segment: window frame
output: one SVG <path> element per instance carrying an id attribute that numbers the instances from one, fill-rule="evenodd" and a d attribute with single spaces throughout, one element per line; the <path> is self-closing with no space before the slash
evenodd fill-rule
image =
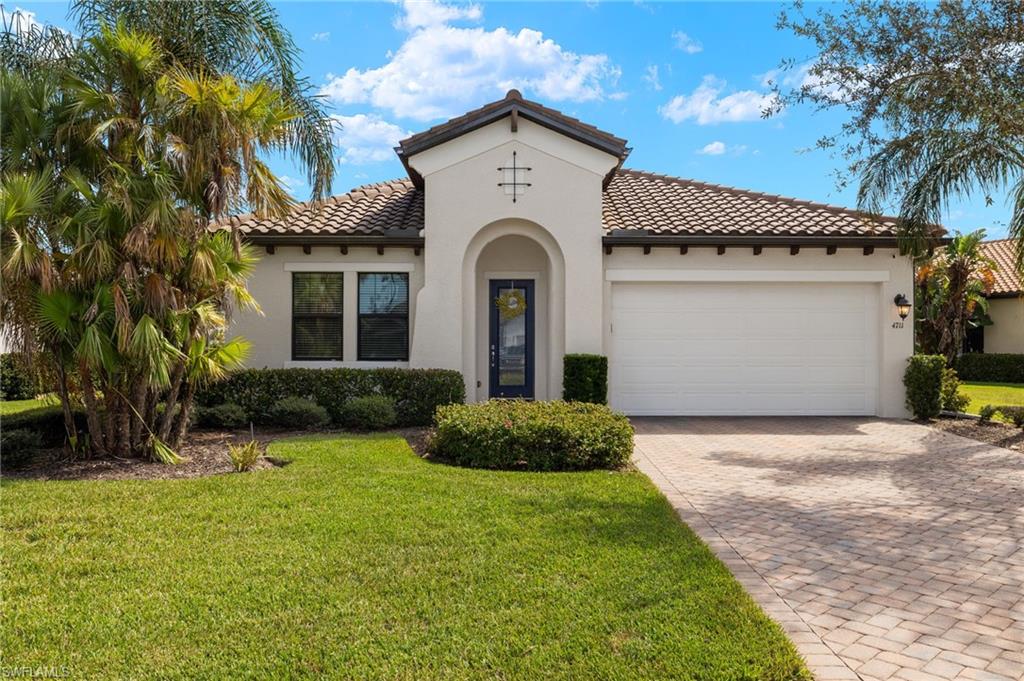
<path id="1" fill-rule="evenodd" d="M 356 347 L 357 361 L 378 362 L 409 362 L 410 348 L 410 277 L 408 271 L 381 271 L 379 272 L 357 272 L 356 291 Z M 404 277 L 406 298 L 406 310 L 403 314 L 389 313 L 363 313 L 360 306 L 362 281 L 364 275 L 370 276 L 379 275 L 395 275 Z M 404 319 L 405 331 L 405 342 L 404 355 L 397 357 L 379 357 L 365 358 L 362 353 L 362 322 L 363 318 L 374 319 Z"/>
<path id="2" fill-rule="evenodd" d="M 345 278 L 343 272 L 320 271 L 293 271 L 291 282 L 291 361 L 295 362 L 338 361 L 343 361 L 344 354 L 345 322 L 344 318 L 345 306 Z M 337 313 L 323 314 L 297 313 L 295 303 L 296 275 L 340 275 L 341 285 L 341 311 Z M 340 319 L 339 355 L 335 356 L 305 357 L 298 357 L 296 352 L 297 344 L 296 319 L 333 319 Z"/>

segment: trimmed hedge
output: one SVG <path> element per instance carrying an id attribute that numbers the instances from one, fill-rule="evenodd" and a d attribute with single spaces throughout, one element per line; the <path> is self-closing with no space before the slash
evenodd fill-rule
<path id="1" fill-rule="evenodd" d="M 915 418 L 922 419 L 934 418 L 939 415 L 942 407 L 942 390 L 944 373 L 946 368 L 945 357 L 938 355 L 915 355 L 909 358 L 903 381 L 906 388 L 906 406 L 911 411 Z"/>
<path id="2" fill-rule="evenodd" d="M 996 353 L 992 354 L 980 353 L 968 353 L 961 356 L 957 363 L 957 371 L 961 380 L 965 381 L 1011 383 L 1024 383 L 1024 354 Z"/>
<path id="3" fill-rule="evenodd" d="M 16 353 L 2 353 L 0 357 L 0 399 L 7 401 L 31 399 L 35 397 L 37 390 L 36 381 L 22 356 Z"/>
<path id="4" fill-rule="evenodd" d="M 464 402 L 465 390 L 462 374 L 454 370 L 385 368 L 375 369 L 295 369 L 248 369 L 233 373 L 228 379 L 211 385 L 197 395 L 197 402 L 204 406 L 233 402 L 240 405 L 254 422 L 262 424 L 272 423 L 271 411 L 275 404 L 285 397 L 300 397 L 309 399 L 324 407 L 333 423 L 341 423 L 344 417 L 343 405 L 356 398 L 372 395 L 382 395 L 394 401 L 398 426 L 423 426 L 431 423 L 435 410 L 442 405 Z"/>
<path id="5" fill-rule="evenodd" d="M 249 422 L 248 417 L 244 409 L 236 403 L 227 402 L 222 404 L 209 407 L 196 407 L 193 411 L 193 418 L 200 427 L 237 429 L 246 426 Z"/>
<path id="6" fill-rule="evenodd" d="M 387 429 L 395 425 L 397 417 L 393 401 L 389 398 L 382 395 L 371 395 L 355 398 L 342 405 L 341 412 L 340 425 L 353 430 L 366 430 L 370 431 Z"/>
<path id="7" fill-rule="evenodd" d="M 46 406 L 2 416 L 3 431 L 11 430 L 24 429 L 39 433 L 42 447 L 55 447 L 62 446 L 66 438 L 62 408 L 58 406 Z M 84 412 L 76 411 L 73 414 L 79 433 L 84 433 L 88 430 Z"/>
<path id="8" fill-rule="evenodd" d="M 42 437 L 40 433 L 29 429 L 20 428 L 18 429 L 4 429 L 0 436 L 0 467 L 7 468 L 19 468 L 30 462 L 42 447 Z"/>
<path id="9" fill-rule="evenodd" d="M 626 417 L 605 406 L 579 402 L 529 402 L 514 400 L 493 400 L 481 404 L 444 406 L 437 409 L 435 432 L 429 444 L 429 452 L 440 459 L 462 466 L 493 469 L 546 471 L 561 471 L 603 468 L 618 469 L 628 462 L 633 450 L 633 429 Z"/>
<path id="10" fill-rule="evenodd" d="M 272 424 L 282 427 L 306 429 L 306 428 L 320 428 L 325 426 L 331 421 L 326 409 L 310 399 L 294 396 L 281 398 L 272 408 L 270 415 Z"/>
<path id="11" fill-rule="evenodd" d="M 607 390 L 608 362 L 607 357 L 595 354 L 584 354 L 567 354 L 564 358 L 563 387 L 563 399 L 567 401 L 574 401 L 601 404 L 607 404 Z"/>

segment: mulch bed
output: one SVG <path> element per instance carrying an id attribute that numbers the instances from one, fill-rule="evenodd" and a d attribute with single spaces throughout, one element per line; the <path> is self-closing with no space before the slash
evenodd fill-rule
<path id="1" fill-rule="evenodd" d="M 178 452 L 185 460 L 175 466 L 139 459 L 69 459 L 63 450 L 57 449 L 41 452 L 31 464 L 17 469 L 3 469 L 2 477 L 8 479 L 61 480 L 187 479 L 234 472 L 228 453 L 228 445 L 249 442 L 250 431 L 197 430 L 189 433 L 187 442 Z M 391 432 L 406 438 L 412 448 L 418 455 L 423 456 L 428 430 L 421 428 L 408 428 Z M 307 431 L 281 430 L 266 430 L 255 433 L 255 438 L 264 450 L 270 442 L 281 438 L 314 433 Z M 263 457 L 250 470 L 265 470 L 285 465 L 285 462 Z"/>
<path id="2" fill-rule="evenodd" d="M 985 422 L 971 418 L 942 418 L 931 422 L 932 426 L 941 430 L 996 446 L 1014 450 L 1024 453 L 1024 429 L 1019 428 L 1005 423 L 991 421 Z"/>

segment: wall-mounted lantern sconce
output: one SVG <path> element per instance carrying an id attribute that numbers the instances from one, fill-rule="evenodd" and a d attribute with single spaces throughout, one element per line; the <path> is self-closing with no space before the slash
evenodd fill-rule
<path id="1" fill-rule="evenodd" d="M 909 316 L 912 306 L 911 304 L 904 294 L 900 293 L 895 296 L 894 301 L 900 318 L 905 320 Z"/>

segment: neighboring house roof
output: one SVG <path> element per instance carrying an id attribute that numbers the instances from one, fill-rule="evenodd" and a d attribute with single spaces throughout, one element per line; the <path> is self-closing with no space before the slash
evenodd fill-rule
<path id="1" fill-rule="evenodd" d="M 981 244 L 982 251 L 985 256 L 994 261 L 997 266 L 995 273 L 995 283 L 990 297 L 1007 297 L 1019 295 L 1024 291 L 1021 278 L 1016 267 L 1016 256 L 1014 240 L 1008 239 L 1003 239 L 985 242 Z"/>
<path id="2" fill-rule="evenodd" d="M 408 165 L 408 159 L 416 154 L 506 117 L 510 117 L 514 132 L 519 116 L 619 158 L 619 167 L 630 151 L 625 140 L 539 103 L 524 99 L 518 90 L 512 89 L 500 100 L 491 103 L 401 140 L 395 150 L 416 186 L 421 189 L 424 183 L 418 173 Z M 606 179 L 606 183 L 611 180 L 613 170 Z"/>
<path id="3" fill-rule="evenodd" d="M 838 207 L 626 169 L 617 170 L 603 195 L 603 230 L 608 242 L 641 238 L 656 242 L 659 238 L 682 237 L 697 239 L 780 239 L 807 238 L 817 240 L 894 240 L 896 221 L 888 217 L 875 221 L 858 212 Z M 234 225 L 250 238 L 315 236 L 318 241 L 329 237 L 356 237 L 417 238 L 424 226 L 423 193 L 408 178 L 363 186 L 320 203 L 299 203 L 285 218 L 262 218 L 252 215 L 234 216 L 220 226 Z"/>

